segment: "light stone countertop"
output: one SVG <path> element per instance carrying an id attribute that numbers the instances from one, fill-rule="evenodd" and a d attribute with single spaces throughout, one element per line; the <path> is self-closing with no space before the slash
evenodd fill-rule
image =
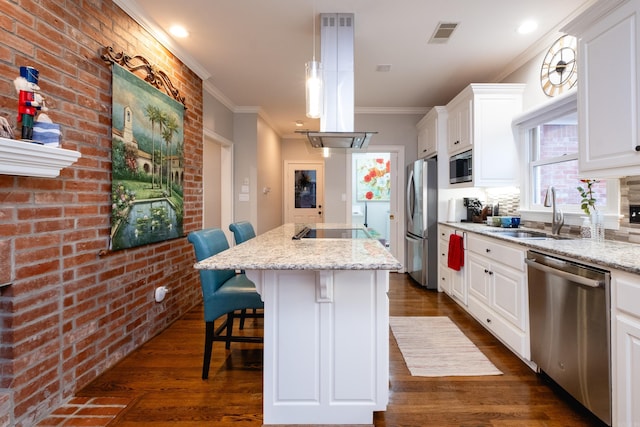
<path id="1" fill-rule="evenodd" d="M 348 239 L 344 238 L 330 239 L 305 239 L 293 240 L 292 237 L 305 225 L 301 224 L 285 224 L 195 264 L 195 269 L 207 269 L 218 270 L 229 269 L 260 270 L 399 270 L 403 265 L 376 239 Z M 349 229 L 362 227 L 339 224 L 305 224 L 311 228 L 332 228 Z"/>
<path id="2" fill-rule="evenodd" d="M 539 250 L 552 254 L 569 257 L 582 262 L 606 268 L 613 268 L 632 273 L 640 274 L 640 245 L 631 243 L 606 240 L 602 242 L 598 242 L 588 239 L 548 239 L 542 240 L 517 238 L 501 235 L 500 231 L 509 229 L 488 226 L 484 224 L 474 223 L 449 223 L 441 222 L 440 224 L 462 230 L 477 233 L 484 236 L 492 237 L 527 247 L 528 249 Z M 536 229 L 519 228 L 524 230 L 541 231 Z"/>

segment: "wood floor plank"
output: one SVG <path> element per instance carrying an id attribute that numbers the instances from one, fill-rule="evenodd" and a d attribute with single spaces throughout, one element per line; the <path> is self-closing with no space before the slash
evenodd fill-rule
<path id="1" fill-rule="evenodd" d="M 446 295 L 426 290 L 414 284 L 407 275 L 391 273 L 389 294 L 391 316 L 449 316 L 458 326 L 505 375 L 497 376 L 424 378 L 411 376 L 394 339 L 390 336 L 390 402 L 387 411 L 375 413 L 374 420 L 375 427 L 478 427 L 482 426 L 495 427 L 602 427 L 601 423 L 555 388 L 546 383 Z M 109 425 L 127 427 L 185 427 L 209 425 L 219 427 L 262 427 L 262 345 L 247 343 L 233 343 L 230 351 L 225 351 L 223 343 L 215 343 L 209 380 L 203 381 L 201 375 L 204 328 L 202 307 L 196 307 L 160 334 L 84 388 L 77 396 L 110 396 L 131 398 L 133 402 Z M 247 320 L 244 332 L 250 335 L 262 332 L 262 319 Z"/>

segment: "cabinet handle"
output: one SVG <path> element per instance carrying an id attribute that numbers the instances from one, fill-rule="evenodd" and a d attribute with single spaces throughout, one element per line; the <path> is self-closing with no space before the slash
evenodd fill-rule
<path id="1" fill-rule="evenodd" d="M 459 144 L 460 141 L 458 140 L 454 142 L 454 145 Z"/>
<path id="2" fill-rule="evenodd" d="M 488 272 L 489 275 L 493 275 L 493 272 L 491 271 Z"/>
<path id="3" fill-rule="evenodd" d="M 636 152 L 640 151 L 640 145 L 636 145 L 635 147 L 635 151 L 638 151 Z"/>
<path id="4" fill-rule="evenodd" d="M 492 251 L 488 248 L 485 249 L 486 253 L 488 253 Z"/>
<path id="5" fill-rule="evenodd" d="M 489 270 L 485 269 L 484 268 L 484 273 L 489 273 Z"/>
<path id="6" fill-rule="evenodd" d="M 486 321 L 487 323 L 491 323 L 491 319 L 487 318 Z"/>

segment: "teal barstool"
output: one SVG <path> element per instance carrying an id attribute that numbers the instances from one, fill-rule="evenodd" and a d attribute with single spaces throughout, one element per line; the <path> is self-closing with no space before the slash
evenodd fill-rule
<path id="1" fill-rule="evenodd" d="M 234 238 L 236 245 L 238 245 L 252 238 L 256 237 L 255 231 L 251 223 L 247 221 L 239 221 L 229 225 L 229 230 L 234 233 Z M 246 316 L 246 310 L 242 310 L 240 318 L 240 329 L 243 330 Z M 256 310 L 253 310 L 253 314 L 256 315 Z"/>
<path id="2" fill-rule="evenodd" d="M 239 273 L 233 270 L 199 270 L 203 298 L 205 325 L 205 343 L 202 378 L 207 380 L 210 363 L 213 341 L 222 341 L 226 343 L 225 347 L 229 350 L 231 342 L 263 342 L 263 337 L 233 336 L 233 323 L 236 310 L 245 311 L 249 309 L 256 309 L 265 307 L 257 291 L 254 283 L 247 278 L 245 274 Z M 224 233 L 220 228 L 211 228 L 189 233 L 188 240 L 193 245 L 196 259 L 200 261 L 230 248 Z M 226 321 L 215 330 L 214 321 L 226 314 Z M 260 315 L 243 313 L 244 317 L 263 317 Z"/>

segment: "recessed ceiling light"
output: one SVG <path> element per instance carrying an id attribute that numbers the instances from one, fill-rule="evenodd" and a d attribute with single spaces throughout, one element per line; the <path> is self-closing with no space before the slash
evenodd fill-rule
<path id="1" fill-rule="evenodd" d="M 173 25 L 169 30 L 170 33 L 174 36 L 180 38 L 184 38 L 188 36 L 189 34 L 187 30 L 183 27 L 179 25 Z"/>
<path id="2" fill-rule="evenodd" d="M 526 21 L 525 21 L 519 26 L 517 30 L 519 34 L 527 34 L 531 33 L 536 30 L 538 25 L 536 21 L 532 20 L 528 20 Z"/>

